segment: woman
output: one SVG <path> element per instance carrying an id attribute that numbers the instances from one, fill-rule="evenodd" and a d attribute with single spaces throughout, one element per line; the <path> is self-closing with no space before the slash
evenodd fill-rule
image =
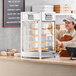
<path id="1" fill-rule="evenodd" d="M 76 47 L 76 29 L 75 31 L 76 27 L 75 21 L 76 22 L 74 18 L 72 17 L 67 17 L 69 18 L 62 20 L 65 22 L 65 26 L 66 30 L 57 30 L 56 33 L 56 44 L 60 46 L 62 49 L 62 51 L 67 49 L 65 48 L 67 47 Z M 63 40 L 62 41 L 62 39 L 63 39 Z"/>

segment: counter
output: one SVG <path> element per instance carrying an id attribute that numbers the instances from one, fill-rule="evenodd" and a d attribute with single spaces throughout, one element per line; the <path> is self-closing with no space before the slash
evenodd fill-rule
<path id="1" fill-rule="evenodd" d="M 70 60 L 70 58 L 69 57 L 65 57 L 55 58 L 48 58 L 40 59 L 28 58 L 23 58 L 21 59 L 20 57 L 16 57 L 8 56 L 9 57 L 5 56 L 0 56 L 0 60 L 6 60 L 19 61 L 25 61 L 38 63 L 42 63 L 55 64 L 65 65 L 76 66 L 76 60 Z"/>

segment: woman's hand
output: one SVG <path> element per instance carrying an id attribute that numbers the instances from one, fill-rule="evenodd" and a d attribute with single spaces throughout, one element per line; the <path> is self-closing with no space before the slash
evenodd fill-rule
<path id="1" fill-rule="evenodd" d="M 60 45 L 62 48 L 63 44 L 62 42 L 60 42 L 57 38 L 56 40 L 56 45 Z"/>
<path id="2" fill-rule="evenodd" d="M 61 45 L 61 43 L 57 38 L 56 41 L 56 45 Z"/>

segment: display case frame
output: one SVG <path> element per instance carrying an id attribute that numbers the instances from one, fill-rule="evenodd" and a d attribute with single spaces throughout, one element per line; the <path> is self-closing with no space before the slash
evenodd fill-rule
<path id="1" fill-rule="evenodd" d="M 54 28 L 53 29 L 55 29 L 55 13 L 51 13 L 49 12 L 49 13 L 45 12 L 38 13 L 38 12 L 21 12 L 21 58 L 23 58 L 23 57 L 32 57 L 32 58 L 39 58 L 39 59 L 46 58 L 46 57 L 55 57 L 56 56 L 56 47 L 54 47 L 55 49 L 53 51 L 50 51 L 50 52 L 49 51 L 42 51 L 42 36 L 43 34 L 42 34 L 42 28 L 41 25 L 42 25 L 42 22 L 49 22 L 49 21 L 54 22 Z M 35 51 L 32 52 L 32 51 L 28 51 L 28 52 L 26 52 L 22 50 L 23 47 L 23 36 L 22 35 L 23 35 L 23 31 L 22 30 L 23 30 L 23 21 L 25 21 L 25 22 L 28 21 L 28 14 L 30 14 L 30 15 L 35 15 L 35 14 L 38 14 L 38 17 L 32 20 L 29 20 L 29 21 L 39 21 L 39 25 L 38 25 L 38 52 Z M 50 14 L 51 16 L 53 16 L 51 20 L 49 19 L 49 20 L 45 20 L 45 18 L 43 18 L 44 17 L 43 15 L 45 15 L 45 14 Z M 40 18 L 37 20 L 38 17 Z M 55 33 L 55 30 L 53 31 Z M 55 41 L 54 42 L 55 43 Z M 55 46 L 55 44 L 54 45 Z M 32 17 L 32 16 L 31 16 Z M 35 16 L 36 17 L 36 16 Z M 42 17 L 43 16 L 43 17 Z M 55 35 L 55 34 L 54 34 Z M 55 37 L 54 37 L 55 38 Z M 55 39 L 54 39 L 55 40 Z"/>

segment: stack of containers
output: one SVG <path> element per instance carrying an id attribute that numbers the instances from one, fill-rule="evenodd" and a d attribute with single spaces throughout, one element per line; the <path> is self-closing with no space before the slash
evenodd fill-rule
<path id="1" fill-rule="evenodd" d="M 35 12 L 53 12 L 53 6 L 51 5 L 35 5 L 33 6 L 32 7 L 32 11 Z"/>
<path id="2" fill-rule="evenodd" d="M 71 13 L 71 5 L 54 5 L 54 11 L 57 13 Z"/>

